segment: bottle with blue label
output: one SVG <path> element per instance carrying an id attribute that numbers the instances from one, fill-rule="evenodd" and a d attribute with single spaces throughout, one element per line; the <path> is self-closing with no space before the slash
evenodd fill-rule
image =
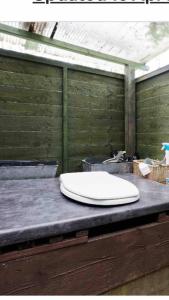
<path id="1" fill-rule="evenodd" d="M 165 152 L 165 161 L 166 165 L 169 165 L 169 143 L 162 143 L 162 150 L 166 151 Z"/>
<path id="2" fill-rule="evenodd" d="M 165 163 L 168 167 L 169 165 L 169 143 L 162 143 L 162 150 L 166 151 L 165 152 Z M 166 184 L 169 185 L 169 172 L 167 172 L 166 177 Z"/>

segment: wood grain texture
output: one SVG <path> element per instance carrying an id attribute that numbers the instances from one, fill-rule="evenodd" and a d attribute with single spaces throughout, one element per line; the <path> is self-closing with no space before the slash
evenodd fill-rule
<path id="1" fill-rule="evenodd" d="M 148 78 L 143 81 L 141 81 L 136 84 L 137 106 L 137 150 L 142 159 L 148 156 L 158 159 L 163 159 L 164 154 L 161 150 L 161 143 L 169 140 L 168 130 L 169 122 L 168 113 L 169 115 L 169 72 L 167 71 L 152 77 Z"/>
<path id="2" fill-rule="evenodd" d="M 54 117 L 42 116 L 2 116 L 1 114 L 0 121 L 0 125 L 1 131 L 9 131 L 14 132 L 19 131 L 17 132 L 24 131 L 46 131 L 50 130 L 53 131 L 54 129 L 61 128 L 62 124 L 62 118 L 60 117 L 56 118 L 53 116 Z"/>
<path id="3" fill-rule="evenodd" d="M 61 134 L 62 122 L 62 69 L 33 62 L 29 62 L 22 60 L 18 60 L 14 58 L 0 56 L 0 159 L 51 159 L 58 160 L 60 163 L 62 156 L 61 152 L 62 142 Z"/>
<path id="4" fill-rule="evenodd" d="M 63 119 L 62 117 L 63 123 L 62 130 L 63 130 L 62 134 L 63 138 L 63 159 L 62 157 L 63 163 L 63 170 L 62 170 L 65 174 L 68 170 L 68 134 L 69 136 L 68 129 L 68 71 L 66 67 L 63 70 L 63 103 L 62 107 L 63 111 Z"/>
<path id="5" fill-rule="evenodd" d="M 153 223 L 122 231 L 99 236 L 88 240 L 88 242 L 80 245 L 69 246 L 68 248 L 56 249 L 52 246 L 45 250 L 38 251 L 33 248 L 31 255 L 29 249 L 24 251 L 23 257 L 7 257 L 7 254 L 1 255 L 0 272 L 0 294 L 4 295 L 91 295 L 102 294 L 112 289 L 150 273 L 156 271 L 169 265 L 169 244 L 168 240 L 169 224 L 168 220 L 160 223 Z"/>
<path id="6" fill-rule="evenodd" d="M 2 57 L 13 58 L 18 60 L 22 60 L 27 62 L 31 62 L 38 63 L 49 66 L 60 67 L 62 68 L 66 66 L 68 68 L 72 70 L 76 70 L 93 74 L 101 75 L 116 78 L 124 80 L 124 75 L 106 71 L 94 68 L 91 68 L 74 64 L 70 64 L 55 60 L 46 58 L 44 57 L 40 57 L 28 54 L 2 49 L 0 49 L 0 54 Z"/>
<path id="7" fill-rule="evenodd" d="M 66 65 L 56 64 L 51 65 L 48 61 L 24 56 L 18 57 L 11 53 L 11 56 L 4 55 L 0 55 L 0 159 L 53 159 L 58 160 L 60 164 L 65 165 L 65 170 L 70 171 L 74 170 L 78 171 L 81 167 L 81 159 L 87 156 L 110 155 L 111 149 L 122 149 L 124 146 L 124 77 L 106 72 L 98 72 L 94 73 L 94 70 L 77 68 L 67 69 L 67 76 L 63 76 Z"/>
<path id="8" fill-rule="evenodd" d="M 1 69 L 0 76 L 0 86 L 16 86 L 23 89 L 39 90 L 44 90 L 49 89 L 55 91 L 61 91 L 62 87 L 62 80 L 55 77 L 50 77 L 39 75 L 25 74 L 19 73 L 15 73 L 8 71 L 2 71 Z"/>
<path id="9" fill-rule="evenodd" d="M 68 70 L 68 108 L 69 146 L 68 153 L 69 151 L 68 170 L 81 170 L 81 163 L 78 157 L 82 159 L 88 156 L 109 156 L 112 149 L 120 149 L 124 148 L 124 81 L 116 78 L 115 79 L 104 76 Z"/>
<path id="10" fill-rule="evenodd" d="M 107 295 L 127 296 L 132 295 L 152 295 L 161 296 L 163 295 L 168 296 L 169 294 L 169 285 L 168 281 L 169 275 L 169 267 L 167 267 L 159 270 L 155 272 L 150 273 L 145 276 L 116 288 L 104 294 Z"/>
<path id="11" fill-rule="evenodd" d="M 7 146 L 9 147 L 0 147 L 1 159 L 4 160 L 9 160 L 11 157 L 11 152 L 13 157 L 17 160 L 28 160 L 28 158 L 31 160 L 42 160 L 47 159 L 52 160 L 56 160 L 56 153 L 58 154 L 57 157 L 58 163 L 61 163 L 62 151 L 62 150 L 61 146 L 56 147 L 54 146 L 42 145 L 44 146 L 31 147 L 25 146 L 13 147 Z"/>
<path id="12" fill-rule="evenodd" d="M 39 105 L 43 104 L 48 105 L 46 104 L 55 105 L 62 105 L 62 91 L 58 91 L 44 90 L 37 90 L 25 89 L 19 88 L 15 86 L 3 86 L 1 87 L 0 88 L 0 101 L 5 103 L 10 102 L 18 103 Z"/>
<path id="13" fill-rule="evenodd" d="M 35 64 L 37 63 L 35 62 L 30 62 L 32 61 L 27 62 L 27 61 L 21 59 L 17 59 L 12 57 L 7 56 L 9 57 L 0 56 L 0 65 L 1 70 L 5 71 L 9 71 L 9 70 L 14 73 L 20 73 L 25 74 L 38 75 L 48 77 L 52 77 L 61 78 L 62 76 L 62 68 L 60 67 L 57 68 L 57 67 L 54 68 L 49 65 L 45 65 L 42 63 Z M 38 68 L 37 66 L 38 64 Z"/>
<path id="14" fill-rule="evenodd" d="M 135 88 L 135 70 L 130 66 L 125 66 L 125 149 L 128 155 L 134 155 L 136 147 L 136 142 L 135 144 L 136 136 L 136 107 Z"/>
<path id="15" fill-rule="evenodd" d="M 15 116 L 37 116 L 41 117 L 43 116 L 60 117 L 62 113 L 62 108 L 60 105 L 38 104 L 40 105 L 26 103 L 22 103 L 22 106 L 20 103 L 12 102 L 1 102 L 0 105 L 0 115 Z"/>
<path id="16" fill-rule="evenodd" d="M 14 132 L 2 131 L 0 133 L 0 138 L 3 147 L 20 147 L 22 144 L 22 147 L 30 147 L 49 146 L 55 145 L 56 141 L 57 143 L 57 148 L 62 142 L 62 136 L 60 131 L 59 130 L 57 131 L 32 131 L 26 132 L 22 131 L 18 132 L 12 131 Z"/>

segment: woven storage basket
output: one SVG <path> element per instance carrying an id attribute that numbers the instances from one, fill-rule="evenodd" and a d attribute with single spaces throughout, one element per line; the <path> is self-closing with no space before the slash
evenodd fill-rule
<path id="1" fill-rule="evenodd" d="M 149 167 L 151 171 L 151 173 L 145 176 L 144 177 L 145 178 L 152 179 L 150 180 L 156 181 L 162 183 L 164 183 L 168 174 L 169 174 L 169 166 L 154 165 L 156 166 L 149 165 Z M 139 168 L 139 163 L 144 161 L 142 160 L 134 160 L 133 163 L 133 173 L 135 174 L 143 177 L 140 171 Z M 155 160 L 154 162 L 156 162 Z"/>

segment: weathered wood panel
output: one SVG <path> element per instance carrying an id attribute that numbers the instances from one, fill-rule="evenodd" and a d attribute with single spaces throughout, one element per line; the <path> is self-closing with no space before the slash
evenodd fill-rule
<path id="1" fill-rule="evenodd" d="M 169 72 L 165 72 L 154 77 L 141 81 L 136 84 L 137 106 L 137 150 L 142 158 L 149 156 L 156 159 L 162 159 L 164 154 L 161 150 L 161 142 L 169 142 L 169 136 L 168 132 L 169 124 Z"/>
<path id="2" fill-rule="evenodd" d="M 1 116 L 0 119 L 0 127 L 1 131 L 13 131 L 11 132 L 22 131 L 41 131 L 43 132 L 44 130 L 49 132 L 57 129 L 57 128 L 61 128 L 62 124 L 62 118 L 49 117 L 45 116 Z"/>
<path id="3" fill-rule="evenodd" d="M 41 117 L 43 116 L 60 117 L 62 113 L 62 109 L 61 105 L 40 104 L 36 105 L 37 104 L 23 103 L 22 104 L 15 102 L 5 102 L 5 103 L 0 100 L 0 115 L 17 116 L 37 116 Z"/>
<path id="4" fill-rule="evenodd" d="M 62 138 L 61 134 L 62 126 L 62 69 L 33 62 L 29 62 L 9 57 L 0 56 L 0 159 L 53 159 L 61 162 L 62 156 Z"/>
<path id="5" fill-rule="evenodd" d="M 2 71 L 0 73 L 0 86 L 14 86 L 19 87 L 23 89 L 39 90 L 44 90 L 49 89 L 53 91 L 61 91 L 62 85 L 62 84 L 61 80 L 56 78 L 57 77 L 48 77 L 40 75 L 24 74 L 15 73 L 4 71 L 6 72 Z"/>
<path id="6" fill-rule="evenodd" d="M 49 131 L 51 132 L 45 131 L 29 131 L 25 133 L 26 132 L 7 132 L 9 131 L 4 132 L 0 132 L 0 139 L 3 147 L 21 147 L 22 144 L 22 147 L 37 147 L 41 146 L 43 147 L 44 145 L 49 146 L 55 145 L 56 141 L 57 143 L 57 147 L 61 146 L 62 136 L 61 131 L 57 130 L 59 131 Z"/>
<path id="7" fill-rule="evenodd" d="M 134 155 L 136 150 L 136 106 L 135 87 L 135 69 L 134 69 L 130 66 L 125 66 L 125 149 L 127 154 L 130 155 Z"/>
<path id="8" fill-rule="evenodd" d="M 53 246 L 44 247 L 44 252 L 42 245 L 38 251 L 37 247 L 30 249 L 24 251 L 23 255 L 1 254 L 0 273 L 0 295 L 85 295 L 90 295 L 101 294 L 114 288 L 150 273 L 156 271 L 169 265 L 169 245 L 168 241 L 169 231 L 169 221 L 167 219 L 162 222 L 157 222 L 129 229 L 92 238 L 82 244 L 61 249 Z"/>
<path id="9" fill-rule="evenodd" d="M 58 92 L 57 91 L 45 90 L 40 90 L 22 89 L 17 87 L 7 86 L 1 86 L 0 89 L 0 101 L 2 102 L 6 102 L 27 103 L 36 105 L 41 104 L 61 105 L 62 103 L 62 91 Z"/>
<path id="10" fill-rule="evenodd" d="M 123 296 L 134 295 L 162 295 L 169 295 L 169 284 L 168 280 L 169 276 L 169 267 L 167 267 L 159 270 L 155 272 L 149 274 L 136 280 L 130 282 L 112 290 L 104 294 L 109 295 L 119 295 Z"/>
<path id="11" fill-rule="evenodd" d="M 61 78 L 62 74 L 62 69 L 59 67 L 52 67 L 48 65 L 45 65 L 41 63 L 38 63 L 38 67 L 36 69 L 35 64 L 36 63 L 29 61 L 27 64 L 25 60 L 8 57 L 0 56 L 0 62 L 1 70 L 5 71 L 9 71 L 10 69 L 10 72 L 17 73 L 27 74 L 38 75 L 48 77 L 56 77 Z"/>
<path id="12" fill-rule="evenodd" d="M 32 61 L 0 55 L 0 159 L 53 159 L 57 160 L 62 164 L 64 158 L 68 171 L 76 170 L 80 169 L 81 161 L 85 156 L 109 155 L 112 148 L 119 149 L 124 148 L 124 80 L 122 76 L 108 76 L 108 73 L 96 74 L 85 71 L 72 70 L 68 69 L 68 79 L 63 85 L 63 69 L 67 66 L 61 66 L 44 64 L 40 62 L 36 62 L 35 57 Z M 67 104 L 68 117 L 65 124 L 65 113 L 64 104 L 66 98 Z M 63 136 L 63 128 L 67 128 L 67 133 Z"/>
<path id="13" fill-rule="evenodd" d="M 56 160 L 56 152 L 59 158 L 62 154 L 62 149 L 60 145 L 57 147 L 45 145 L 46 146 L 28 147 L 24 146 L 18 147 L 14 146 L 16 147 L 0 147 L 1 159 L 8 160 L 12 157 L 13 159 L 20 160 L 42 160 L 47 159 L 52 160 Z"/>
<path id="14" fill-rule="evenodd" d="M 63 124 L 62 128 L 63 132 L 63 165 L 62 170 L 65 174 L 68 170 L 68 69 L 65 67 L 64 66 L 63 73 Z"/>
<path id="15" fill-rule="evenodd" d="M 69 140 L 68 153 L 69 157 L 68 162 L 68 170 L 80 170 L 81 166 L 80 160 L 88 156 L 105 156 L 110 155 L 112 149 L 120 149 L 124 148 L 124 80 L 86 73 L 69 70 L 68 73 L 68 124 L 69 132 L 68 136 Z"/>

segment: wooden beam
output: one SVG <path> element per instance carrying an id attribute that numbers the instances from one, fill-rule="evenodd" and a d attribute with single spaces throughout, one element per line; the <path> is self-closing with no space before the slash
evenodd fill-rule
<path id="1" fill-rule="evenodd" d="M 161 67 L 161 68 L 151 72 L 142 76 L 137 78 L 135 81 L 137 83 L 141 82 L 145 80 L 150 79 L 156 76 L 160 75 L 164 73 L 169 72 L 169 65 L 165 65 L 167 66 Z"/>
<path id="2" fill-rule="evenodd" d="M 56 40 L 37 34 L 20 29 L 9 26 L 8 25 L 0 24 L 0 32 L 6 34 L 33 41 L 41 44 L 45 44 L 45 45 L 62 49 L 68 51 L 74 52 L 83 55 L 88 56 L 99 59 L 115 63 L 125 65 L 129 65 L 133 67 L 133 68 L 137 68 L 145 70 L 147 70 L 147 66 L 145 64 L 132 61 L 121 58 L 107 54 L 93 50 L 68 43 L 62 41 Z"/>
<path id="3" fill-rule="evenodd" d="M 64 67 L 63 70 L 63 112 L 62 116 L 63 124 L 63 157 L 62 161 L 63 165 L 63 171 L 65 174 L 68 170 L 68 102 L 67 85 L 67 74 L 68 72 L 66 67 Z"/>
<path id="4" fill-rule="evenodd" d="M 130 66 L 126 66 L 125 69 L 125 148 L 128 155 L 132 155 L 135 153 L 136 143 L 136 117 L 135 98 L 135 70 Z"/>
<path id="5" fill-rule="evenodd" d="M 169 245 L 168 241 L 169 223 L 168 221 L 160 223 L 152 223 L 112 233 L 104 234 L 90 238 L 85 236 L 48 245 L 44 245 L 13 252 L 13 251 L 0 255 L 0 295 L 98 295 L 137 279 L 145 276 L 150 273 L 161 269 L 169 265 Z"/>
<path id="6" fill-rule="evenodd" d="M 99 69 L 92 68 L 74 64 L 67 63 L 43 57 L 39 57 L 34 55 L 27 54 L 9 50 L 1 49 L 0 50 L 0 55 L 7 57 L 16 58 L 22 60 L 28 61 L 36 63 L 42 63 L 42 64 L 54 66 L 64 68 L 62 67 L 67 67 L 68 69 L 85 72 L 88 73 L 93 74 L 110 77 L 119 79 L 124 80 L 124 76 L 125 75 L 112 72 L 106 71 Z"/>

